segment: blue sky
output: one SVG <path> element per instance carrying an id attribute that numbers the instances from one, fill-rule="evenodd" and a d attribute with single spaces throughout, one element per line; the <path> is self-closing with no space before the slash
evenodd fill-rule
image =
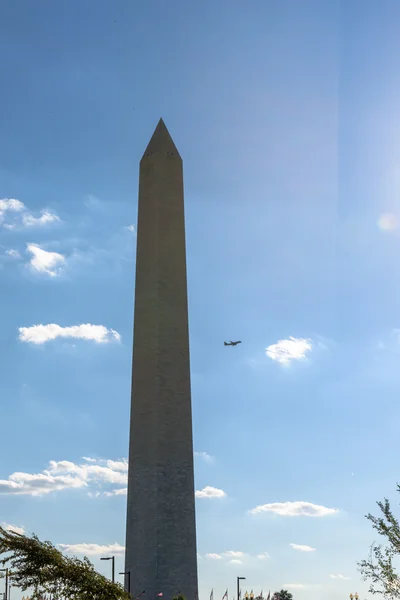
<path id="1" fill-rule="evenodd" d="M 236 575 L 247 577 L 245 588 L 258 592 L 290 587 L 296 599 L 340 599 L 357 590 L 365 598 L 366 588 L 356 570 L 356 562 L 366 557 L 375 535 L 364 517 L 385 494 L 396 501 L 400 383 L 399 250 L 400 195 L 398 62 L 400 6 L 396 0 L 339 2 L 315 0 L 186 3 L 179 0 L 136 2 L 16 2 L 0 6 L 0 81 L 0 180 L 1 382 L 0 522 L 24 528 L 70 552 L 85 552 L 101 572 L 109 575 L 109 565 L 98 558 L 116 552 L 118 572 L 123 570 L 126 496 L 112 492 L 124 488 L 128 439 L 135 260 L 138 163 L 159 118 L 163 118 L 184 160 L 194 425 L 200 597 L 234 595 Z M 237 348 L 224 348 L 223 339 L 243 339 Z"/>

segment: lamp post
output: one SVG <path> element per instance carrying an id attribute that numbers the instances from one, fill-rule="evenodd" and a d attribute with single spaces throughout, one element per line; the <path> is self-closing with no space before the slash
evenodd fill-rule
<path id="1" fill-rule="evenodd" d="M 128 593 L 130 594 L 130 575 L 131 575 L 130 571 L 125 571 L 127 572 L 122 572 L 118 573 L 121 574 L 125 576 L 127 576 L 128 583 L 127 588 Z"/>
<path id="2" fill-rule="evenodd" d="M 240 600 L 239 596 L 240 592 L 240 580 L 244 580 L 247 578 L 243 577 L 237 577 L 237 600 Z"/>
<path id="3" fill-rule="evenodd" d="M 4 600 L 8 600 L 8 587 L 9 569 L 7 568 L 5 569 L 0 569 L 0 571 L 5 572 L 5 587 Z"/>
<path id="4" fill-rule="evenodd" d="M 112 583 L 115 583 L 115 556 L 111 556 L 113 557 L 103 557 L 99 559 L 102 560 L 111 560 L 112 562 Z"/>

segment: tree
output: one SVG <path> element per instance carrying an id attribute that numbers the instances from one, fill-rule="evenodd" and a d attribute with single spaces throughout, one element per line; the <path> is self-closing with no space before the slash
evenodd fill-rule
<path id="1" fill-rule="evenodd" d="M 380 593 L 387 599 L 392 598 L 400 598 L 400 579 L 393 565 L 393 559 L 400 555 L 400 529 L 399 522 L 392 513 L 389 501 L 386 497 L 383 502 L 378 501 L 377 504 L 381 510 L 382 516 L 376 517 L 370 514 L 365 517 L 372 522 L 372 526 L 381 536 L 385 537 L 388 544 L 383 547 L 374 542 L 371 546 L 368 559 L 361 561 L 358 565 L 360 571 L 365 581 L 370 581 L 370 585 L 369 592 L 373 594 Z M 400 486 L 398 483 L 396 491 L 400 492 Z"/>
<path id="2" fill-rule="evenodd" d="M 11 531 L 7 531 L 0 526 L 0 565 L 9 567 L 13 585 L 24 591 L 32 589 L 32 599 L 37 600 L 46 593 L 50 593 L 54 598 L 66 598 L 70 600 L 129 600 L 130 596 L 120 584 L 110 582 L 108 579 L 96 572 L 93 566 L 86 557 L 82 560 L 65 556 L 48 541 L 43 542 L 34 534 L 30 537 Z"/>
<path id="3" fill-rule="evenodd" d="M 272 597 L 272 600 L 291 600 L 293 599 L 293 595 L 288 591 L 283 589 L 279 592 L 275 592 Z"/>

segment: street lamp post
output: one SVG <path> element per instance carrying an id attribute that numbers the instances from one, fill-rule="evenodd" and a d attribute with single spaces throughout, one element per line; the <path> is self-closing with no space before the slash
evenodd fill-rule
<path id="1" fill-rule="evenodd" d="M 125 571 L 127 572 L 122 572 L 118 573 L 121 574 L 125 576 L 127 576 L 128 581 L 127 590 L 130 595 L 130 575 L 131 575 L 130 571 Z"/>
<path id="2" fill-rule="evenodd" d="M 115 556 L 111 556 L 113 557 L 104 557 L 99 559 L 102 560 L 111 560 L 112 562 L 112 583 L 115 583 Z"/>
<path id="3" fill-rule="evenodd" d="M 243 577 L 237 577 L 237 600 L 240 600 L 239 596 L 240 590 L 240 580 L 244 580 L 247 578 Z"/>
<path id="4" fill-rule="evenodd" d="M 9 569 L 7 568 L 5 569 L 0 569 L 0 571 L 5 572 L 5 587 L 4 600 L 8 600 L 8 587 Z"/>

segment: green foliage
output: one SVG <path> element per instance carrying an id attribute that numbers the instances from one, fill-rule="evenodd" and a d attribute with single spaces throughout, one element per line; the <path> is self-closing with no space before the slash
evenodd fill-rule
<path id="1" fill-rule="evenodd" d="M 114 584 L 106 578 L 95 571 L 94 567 L 86 557 L 82 560 L 65 556 L 48 541 L 43 542 L 34 534 L 30 537 L 6 530 L 0 526 L 0 564 L 3 568 L 7 565 L 10 570 L 10 577 L 13 585 L 24 591 L 33 589 L 31 596 L 33 600 L 39 600 L 40 596 L 49 593 L 54 598 L 68 598 L 68 600 L 129 600 L 130 596 L 120 584 Z"/>
<path id="2" fill-rule="evenodd" d="M 273 593 L 272 600 L 291 600 L 293 599 L 293 595 L 288 591 L 283 589 L 281 591 Z"/>
<path id="3" fill-rule="evenodd" d="M 385 537 L 388 544 L 384 547 L 375 543 L 371 544 L 369 558 L 358 563 L 359 570 L 365 581 L 370 580 L 370 585 L 369 592 L 373 594 L 380 593 L 387 599 L 392 598 L 400 598 L 400 580 L 393 565 L 393 559 L 400 555 L 400 529 L 399 522 L 392 513 L 389 501 L 385 498 L 383 502 L 377 502 L 383 516 L 379 517 L 375 517 L 369 513 L 366 518 L 372 522 L 372 526 L 381 536 Z M 400 485 L 397 485 L 397 491 L 400 492 Z"/>
<path id="4" fill-rule="evenodd" d="M 184 596 L 181 594 L 176 595 L 178 596 L 174 596 L 172 600 L 186 600 Z"/>

